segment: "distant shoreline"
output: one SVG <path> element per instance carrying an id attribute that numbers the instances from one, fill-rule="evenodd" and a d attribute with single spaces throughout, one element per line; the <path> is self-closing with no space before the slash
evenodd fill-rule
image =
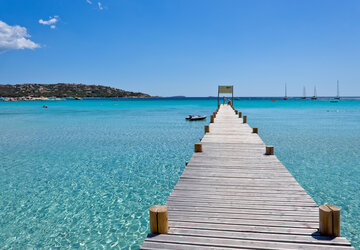
<path id="1" fill-rule="evenodd" d="M 153 96 L 140 92 L 134 92 L 101 85 L 91 85 L 67 83 L 47 84 L 41 84 L 31 83 L 29 84 L 23 84 L 9 85 L 11 84 L 4 85 L 0 84 L 0 96 L 4 97 L 8 101 L 22 101 L 45 100 L 64 100 L 64 98 L 76 98 L 74 99 L 88 98 L 148 98 Z"/>
<path id="2" fill-rule="evenodd" d="M 64 98 L 56 97 L 41 97 L 43 96 L 37 97 L 32 97 L 26 96 L 28 97 L 0 97 L 0 101 L 5 101 L 5 102 L 9 101 L 13 102 L 14 101 L 62 101 L 75 100 L 94 99 L 142 99 L 157 98 L 161 98 L 159 97 L 140 97 L 136 96 L 122 97 L 68 97 Z"/>
<path id="3" fill-rule="evenodd" d="M 175 96 L 167 97 L 153 96 L 145 97 L 141 96 L 111 97 L 52 97 L 31 97 L 27 96 L 25 97 L 0 97 L 0 101 L 8 101 L 12 102 L 17 101 L 67 101 L 80 100 L 84 100 L 109 99 L 107 100 L 116 99 L 147 99 L 149 100 L 154 99 L 159 100 L 164 99 L 162 100 L 171 99 L 175 100 L 186 99 L 211 99 L 216 100 L 219 98 L 210 96 L 206 97 L 197 97 Z M 295 100 L 302 101 L 307 100 L 314 101 L 309 97 L 305 99 L 301 97 L 288 97 L 288 100 L 283 100 L 283 97 L 234 97 L 234 102 L 240 101 L 255 100 L 266 100 L 287 101 Z M 345 97 L 341 97 L 340 100 L 359 100 L 360 96 L 355 96 L 351 97 L 347 96 Z M 317 97 L 318 100 L 331 100 L 335 98 L 331 96 L 326 96 L 322 97 Z M 226 98 L 231 99 L 231 96 Z"/>

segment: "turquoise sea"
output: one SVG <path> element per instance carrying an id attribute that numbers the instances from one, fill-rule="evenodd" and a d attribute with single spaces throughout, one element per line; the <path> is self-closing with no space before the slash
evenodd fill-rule
<path id="1" fill-rule="evenodd" d="M 129 99 L 27 102 L 0 102 L 0 249 L 49 248 L 139 248 L 148 231 L 148 209 L 151 205 L 164 203 L 185 167 L 193 152 L 193 144 L 203 137 L 203 127 L 208 121 L 186 122 L 184 118 L 190 114 L 211 114 L 216 108 L 217 100 L 208 98 L 189 98 L 185 99 Z M 336 104 L 326 100 L 288 100 L 254 99 L 235 101 L 235 107 L 247 115 L 250 126 L 259 128 L 259 134 L 265 143 L 275 145 L 275 152 L 278 157 L 318 204 L 329 203 L 340 206 L 342 210 L 342 235 L 347 237 L 356 248 L 360 246 L 360 100 L 342 100 Z M 48 104 L 47 110 L 41 107 Z"/>

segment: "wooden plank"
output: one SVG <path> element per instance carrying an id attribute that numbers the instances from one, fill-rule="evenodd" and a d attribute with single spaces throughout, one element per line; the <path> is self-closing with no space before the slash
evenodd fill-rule
<path id="1" fill-rule="evenodd" d="M 145 241 L 141 248 L 143 250 L 157 250 L 161 249 L 176 250 L 185 250 L 183 249 L 190 250 L 204 250 L 204 246 L 198 245 L 187 245 L 174 243 L 162 242 Z M 237 248 L 230 248 L 226 247 L 224 248 L 218 247 L 206 246 L 206 249 L 217 249 L 221 250 L 226 249 L 226 250 L 233 249 L 239 249 Z M 147 236 L 150 237 L 152 236 Z"/>
<path id="2" fill-rule="evenodd" d="M 288 211 L 318 211 L 313 208 L 317 208 L 318 207 L 314 205 L 308 206 L 294 206 L 290 205 L 286 206 L 274 204 L 253 204 L 245 203 L 243 204 L 227 202 L 229 203 L 223 203 L 203 202 L 183 201 L 179 200 L 171 201 L 168 200 L 166 204 L 166 205 L 171 206 L 187 206 L 194 207 L 192 206 L 201 207 L 209 207 L 209 206 L 217 208 L 226 208 L 243 209 L 241 208 L 255 209 L 260 207 L 265 210 Z"/>
<path id="3" fill-rule="evenodd" d="M 182 199 L 180 198 L 189 199 L 200 199 L 204 201 L 207 200 L 230 200 L 235 202 L 238 201 L 245 201 L 250 203 L 253 201 L 261 201 L 266 202 L 264 201 L 286 202 L 294 202 L 298 203 L 299 199 L 301 199 L 303 203 L 307 203 L 316 205 L 313 200 L 312 201 L 309 197 L 303 196 L 275 196 L 277 195 L 270 196 L 266 196 L 256 195 L 252 196 L 232 195 L 225 195 L 227 196 L 221 195 L 207 194 L 201 193 L 203 194 L 197 194 L 186 192 L 179 192 L 179 191 L 170 195 L 171 199 L 171 200 Z"/>
<path id="4" fill-rule="evenodd" d="M 317 230 L 318 226 L 318 206 L 277 158 L 275 155 L 265 155 L 265 144 L 258 135 L 253 133 L 249 125 L 243 123 L 229 106 L 222 104 L 214 123 L 210 123 L 210 130 L 201 140 L 203 153 L 194 153 L 183 173 L 166 203 L 169 209 L 169 235 L 148 235 L 141 249 L 237 249 L 241 248 L 252 249 L 353 249 L 347 239 L 340 237 L 335 238 L 320 236 Z"/>
<path id="5" fill-rule="evenodd" d="M 262 199 L 254 200 L 250 200 L 250 197 L 248 197 L 248 200 L 235 200 L 221 199 L 199 198 L 178 197 L 174 198 L 171 195 L 166 203 L 176 202 L 183 201 L 181 202 L 196 203 L 201 203 L 214 204 L 218 203 L 236 206 L 241 206 L 250 204 L 257 205 L 264 205 L 281 206 L 279 207 L 286 206 L 300 206 L 313 207 L 317 207 L 316 203 L 314 202 L 296 201 L 288 201 L 280 200 L 282 201 L 266 200 L 260 200 Z"/>
<path id="6" fill-rule="evenodd" d="M 199 211 L 193 211 L 173 210 L 169 210 L 169 214 L 175 218 L 176 216 L 193 217 L 219 218 L 240 219 L 248 219 L 272 221 L 288 221 L 305 222 L 318 223 L 318 216 L 312 216 L 312 217 L 304 215 L 300 216 L 298 214 L 294 215 L 271 214 L 265 214 L 243 213 L 231 213 L 229 212 L 225 213 L 222 211 L 217 212 Z"/>
<path id="7" fill-rule="evenodd" d="M 318 235 L 318 230 L 313 228 L 301 228 L 283 227 L 269 226 L 249 225 L 227 224 L 223 224 L 203 222 L 197 223 L 199 222 L 192 222 L 172 221 L 170 231 L 174 228 L 184 228 L 198 230 L 210 230 L 225 231 L 242 232 L 265 233 L 277 234 L 294 235 L 307 235 L 305 236 L 314 235 Z"/>
<path id="8" fill-rule="evenodd" d="M 273 241 L 275 240 L 281 242 L 288 242 L 295 243 L 293 242 L 304 243 L 314 243 L 324 245 L 328 245 L 341 244 L 345 246 L 350 246 L 350 243 L 344 238 L 338 237 L 336 238 L 328 236 L 312 235 L 297 235 L 277 234 L 269 233 L 265 234 L 261 233 L 247 232 L 221 231 L 217 230 L 201 229 L 175 228 L 173 228 L 170 234 L 177 235 L 201 236 L 222 238 L 243 239 L 254 240 Z"/>
<path id="9" fill-rule="evenodd" d="M 266 226 L 281 227 L 304 228 L 309 228 L 318 229 L 318 222 L 310 222 L 292 221 L 274 220 L 270 220 L 256 219 L 252 218 L 248 219 L 244 216 L 238 219 L 234 218 L 222 218 L 212 217 L 190 216 L 183 216 L 179 214 L 173 214 L 171 218 L 169 224 L 171 228 L 171 221 L 195 222 L 200 223 L 200 222 L 213 223 L 221 224 L 238 225 L 247 225 Z"/>
<path id="10" fill-rule="evenodd" d="M 278 211 L 280 210 L 268 209 L 264 209 L 263 210 L 261 206 L 250 208 L 223 208 L 209 207 L 205 207 L 191 206 L 193 207 L 176 205 L 177 206 L 169 206 L 169 210 L 172 211 L 184 211 L 199 212 L 218 213 L 235 214 L 233 215 L 243 214 L 247 214 L 270 215 L 277 215 L 290 216 L 295 215 L 293 216 L 309 217 L 316 218 L 314 219 L 318 220 L 319 214 L 312 209 L 308 211 L 302 211 L 282 210 Z"/>
<path id="11" fill-rule="evenodd" d="M 148 242 L 163 242 L 180 244 L 187 245 L 195 245 L 207 247 L 207 246 L 214 247 L 230 247 L 237 248 L 260 249 L 319 249 L 352 249 L 351 247 L 342 245 L 304 244 L 294 242 L 288 243 L 289 242 L 269 241 L 254 240 L 234 239 L 223 238 L 209 237 L 202 237 L 183 235 L 175 235 L 169 234 L 167 235 L 158 235 L 151 237 L 147 238 Z"/>

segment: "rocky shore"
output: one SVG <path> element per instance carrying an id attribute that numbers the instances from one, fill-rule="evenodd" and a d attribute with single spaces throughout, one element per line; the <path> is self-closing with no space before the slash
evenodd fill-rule
<path id="1" fill-rule="evenodd" d="M 144 93 L 127 91 L 120 89 L 99 85 L 72 84 L 62 83 L 56 84 L 27 84 L 5 85 L 0 85 L 0 97 L 2 96 L 4 101 L 24 101 L 59 100 L 64 100 L 70 98 L 80 99 L 83 98 L 148 98 L 152 96 Z"/>
<path id="2" fill-rule="evenodd" d="M 58 101 L 67 100 L 63 98 L 49 97 L 33 97 L 27 96 L 29 97 L 15 97 L 3 98 L 2 101 Z"/>

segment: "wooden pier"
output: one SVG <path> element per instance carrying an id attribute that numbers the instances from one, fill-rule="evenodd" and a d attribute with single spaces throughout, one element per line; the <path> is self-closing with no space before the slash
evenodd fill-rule
<path id="1" fill-rule="evenodd" d="M 353 249 L 347 239 L 342 237 L 321 236 L 318 231 L 319 225 L 319 207 L 294 178 L 271 151 L 271 147 L 267 150 L 270 155 L 266 155 L 266 146 L 257 133 L 257 129 L 252 129 L 244 122 L 240 112 L 236 114 L 230 105 L 221 105 L 219 110 L 205 135 L 201 141 L 201 146 L 192 157 L 167 201 L 169 230 L 167 234 L 149 234 L 142 245 L 142 249 L 229 249 L 233 248 L 264 249 Z"/>

